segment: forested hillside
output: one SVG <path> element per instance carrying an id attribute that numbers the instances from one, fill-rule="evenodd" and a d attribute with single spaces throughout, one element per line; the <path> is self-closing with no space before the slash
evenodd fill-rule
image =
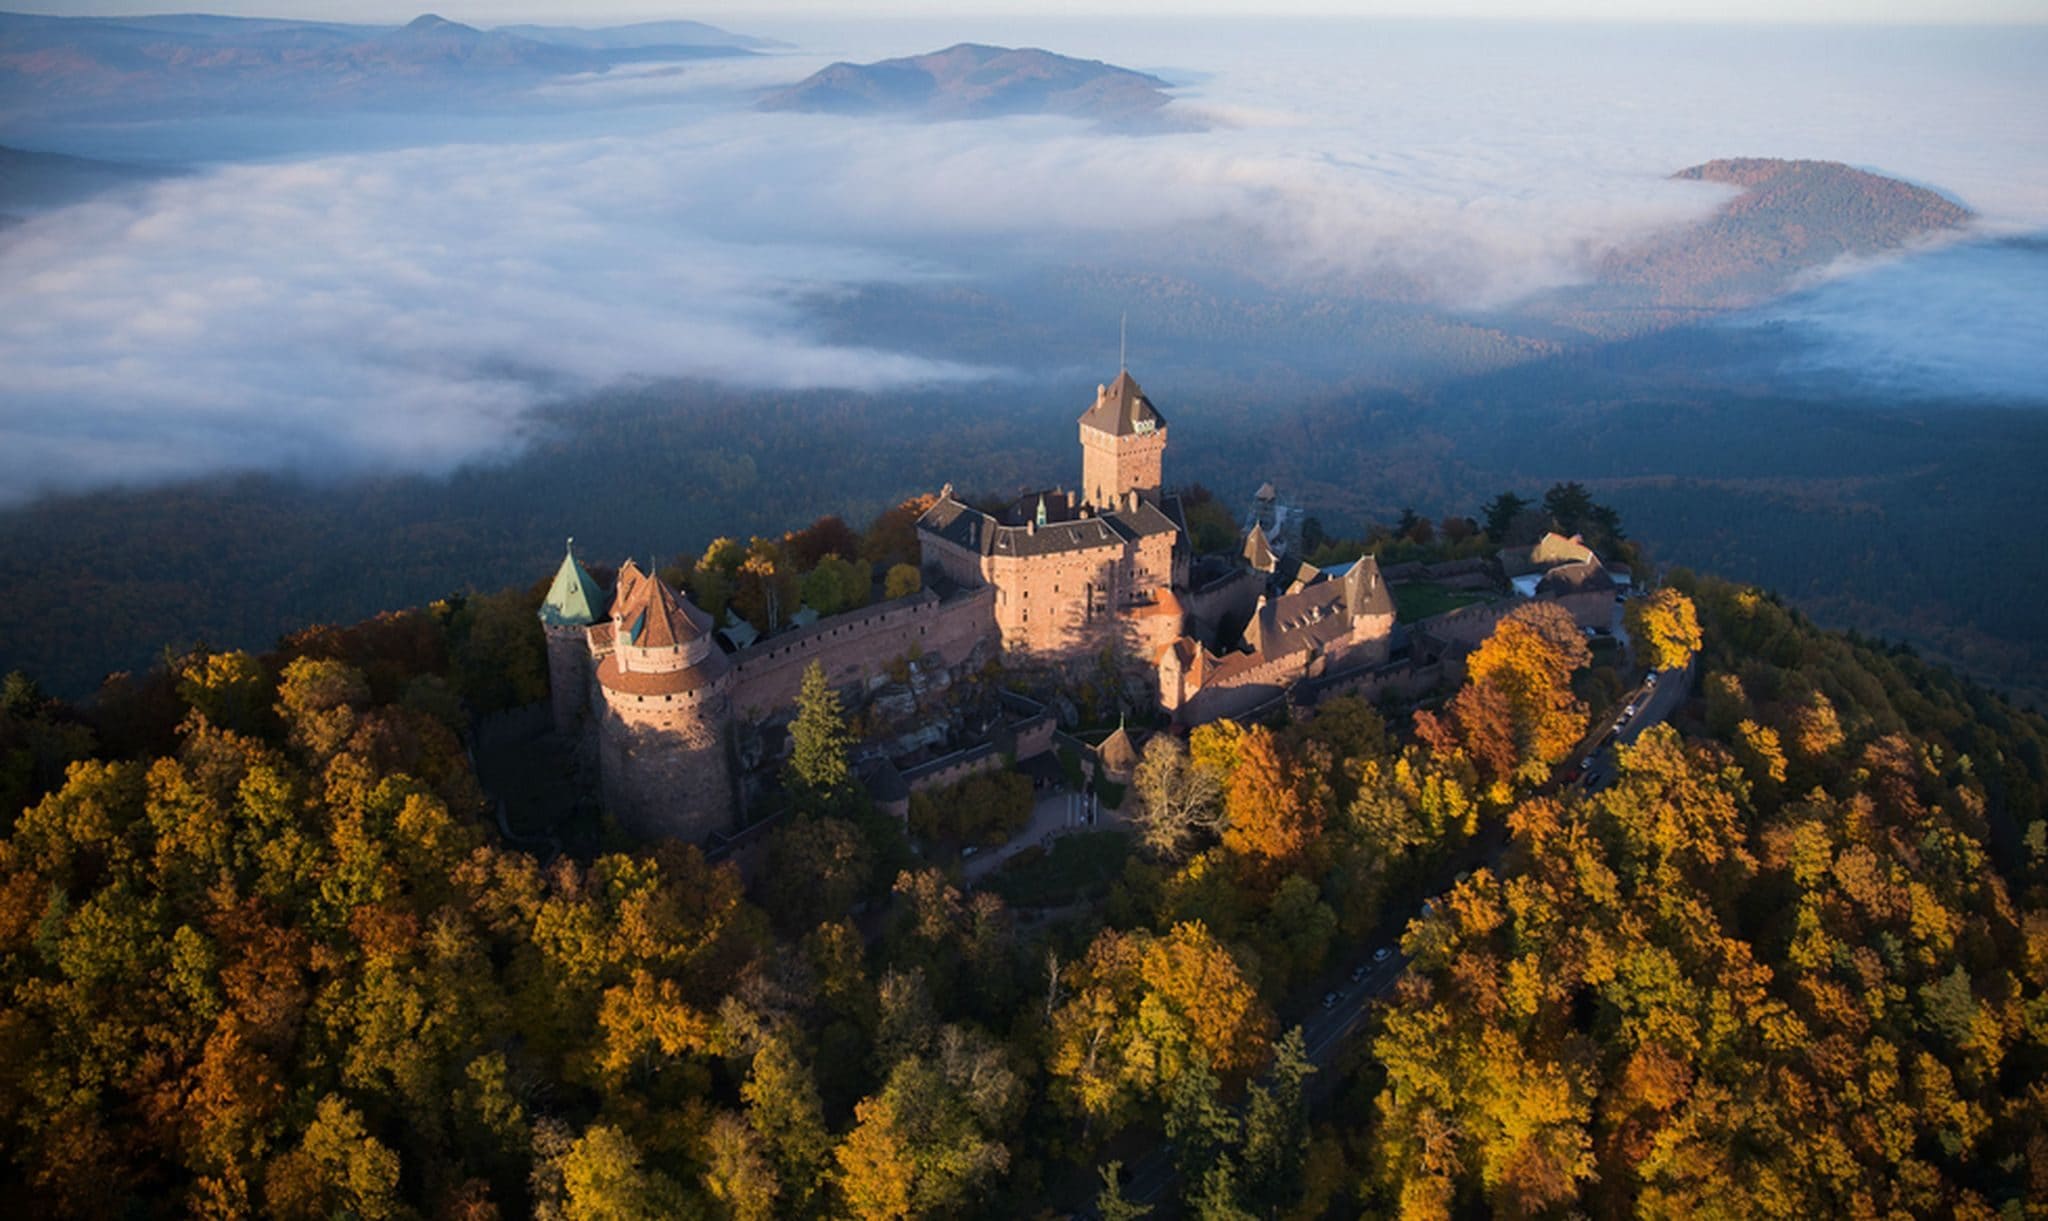
<path id="1" fill-rule="evenodd" d="M 308 634 L 277 655 L 199 654 L 75 710 L 11 679 L 0 712 L 13 795 L 0 851 L 0 1205 L 12 1215 L 1031 1217 L 1074 1204 L 1131 1217 L 1113 1163 L 1173 1140 L 1178 1192 L 1195 1216 L 1587 1212 L 1984 1214 L 2048 1195 L 2048 725 L 1935 668 L 1822 632 L 1754 589 L 1682 576 L 1634 615 L 1635 636 L 1667 663 L 1698 651 L 1698 695 L 1621 756 L 1618 781 L 1593 795 L 1555 775 L 1614 697 L 1575 628 L 1540 609 L 1514 614 L 1470 659 L 1467 684 L 1435 709 L 1389 716 L 1344 699 L 1293 725 L 1215 725 L 1148 744 L 1129 798 L 1138 847 L 1109 888 L 1022 910 L 920 863 L 848 779 L 844 717 L 819 678 L 801 699 L 786 780 L 792 804 L 754 889 L 692 848 L 611 841 L 582 856 L 535 857 L 489 831 L 461 741 L 463 704 L 530 697 L 537 637 L 522 596 Z M 1291 1028 L 1323 973 L 1404 924 L 1411 970 L 1339 1067 L 1320 1070 Z M 1407 923 L 1452 859 L 1505 836 L 1508 850 Z"/>
<path id="2" fill-rule="evenodd" d="M 1507 815 L 1513 844 L 1502 872 L 1475 874 L 1407 934 L 1415 964 L 1358 1067 L 1347 1115 L 1350 1139 L 1373 1151 L 1372 1196 L 1413 1216 L 1478 1205 L 1517 1216 L 1563 1205 L 1656 1215 L 1987 1215 L 2005 1205 L 2048 1198 L 2048 838 L 2043 816 L 2043 727 L 1933 669 L 1817 633 L 1755 590 L 1704 580 L 1696 586 L 1707 637 L 1703 697 L 1685 736 L 1659 730 L 1626 755 L 1619 783 L 1591 800 L 1527 800 Z"/>

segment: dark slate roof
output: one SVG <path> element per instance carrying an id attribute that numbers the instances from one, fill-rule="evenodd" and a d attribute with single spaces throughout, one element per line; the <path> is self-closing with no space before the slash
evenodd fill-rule
<path id="1" fill-rule="evenodd" d="M 1376 557 L 1366 554 L 1345 568 L 1342 574 L 1342 583 L 1345 587 L 1350 612 L 1353 616 L 1378 615 L 1393 616 L 1397 611 L 1388 583 L 1382 578 Z"/>
<path id="2" fill-rule="evenodd" d="M 1328 576 L 1295 592 L 1264 602 L 1247 626 L 1244 637 L 1254 651 L 1247 661 L 1242 654 L 1224 657 L 1221 673 L 1228 674 L 1268 660 L 1323 647 L 1347 634 L 1356 618 L 1394 614 L 1394 605 L 1386 583 L 1380 579 L 1376 559 L 1369 555 L 1344 568 L 1341 578 Z"/>
<path id="3" fill-rule="evenodd" d="M 1183 526 L 1168 510 L 1140 496 L 1135 509 L 1118 511 L 1104 515 L 1129 530 L 1133 537 L 1149 537 L 1161 534 L 1182 532 Z M 1171 503 L 1177 508 L 1179 499 L 1174 498 Z"/>
<path id="4" fill-rule="evenodd" d="M 1135 534 L 1114 515 L 1106 514 L 1097 517 L 1034 528 L 998 526 L 988 533 L 989 542 L 983 549 L 985 554 L 1012 556 L 1036 556 L 1109 547 L 1122 548 Z"/>
<path id="5" fill-rule="evenodd" d="M 1079 418 L 1082 425 L 1115 435 L 1131 435 L 1166 427 L 1166 421 L 1126 370 L 1120 373 L 1114 382 L 1100 390 L 1096 402 Z"/>
<path id="6" fill-rule="evenodd" d="M 1578 593 L 1610 591 L 1615 588 L 1615 581 L 1597 559 L 1565 564 L 1551 569 L 1537 585 L 1538 596 L 1560 596 Z"/>
<path id="7" fill-rule="evenodd" d="M 978 552 L 983 549 L 983 539 L 995 523 L 985 515 L 949 495 L 942 495 L 919 519 L 918 528 L 964 548 Z"/>
<path id="8" fill-rule="evenodd" d="M 1180 528 L 1160 507 L 1140 498 L 1136 508 L 1037 527 L 1004 525 L 983 513 L 950 497 L 942 497 L 920 519 L 918 528 L 978 554 L 1008 556 L 1035 556 L 1108 547 L 1121 547 L 1133 539 L 1178 532 Z"/>

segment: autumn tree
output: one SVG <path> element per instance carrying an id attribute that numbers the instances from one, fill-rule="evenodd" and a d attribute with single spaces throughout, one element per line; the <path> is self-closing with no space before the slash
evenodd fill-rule
<path id="1" fill-rule="evenodd" d="M 1626 622 L 1631 638 L 1641 651 L 1642 661 L 1655 671 L 1682 669 L 1701 648 L 1702 636 L 1694 602 L 1679 590 L 1667 587 L 1656 591 L 1647 597 L 1631 600 L 1627 607 Z"/>
<path id="2" fill-rule="evenodd" d="M 1566 757 L 1584 734 L 1587 710 L 1572 692 L 1571 676 L 1592 657 L 1569 612 L 1552 603 L 1533 603 L 1511 612 L 1467 659 L 1468 684 L 1492 688 L 1504 702 L 1514 739 L 1515 777 L 1539 783 L 1554 765 Z M 1491 734 L 1498 719 L 1480 706 L 1487 696 L 1476 696 L 1470 715 L 1457 715 L 1461 726 L 1468 723 Z M 1483 738 L 1470 742 L 1474 755 L 1488 760 L 1497 748 Z"/>
<path id="3" fill-rule="evenodd" d="M 916 524 L 936 501 L 936 497 L 927 494 L 908 499 L 878 515 L 862 537 L 859 556 L 886 570 L 896 565 L 918 563 L 921 553 Z"/>
<path id="4" fill-rule="evenodd" d="M 1152 736 L 1133 774 L 1130 791 L 1135 800 L 1125 819 L 1136 829 L 1141 843 L 1154 854 L 1169 860 L 1180 858 L 1199 837 L 1213 832 L 1224 823 L 1223 785 L 1213 769 L 1195 763 L 1173 735 L 1163 733 Z"/>
<path id="5" fill-rule="evenodd" d="M 821 615 L 834 615 L 866 605 L 872 589 L 872 570 L 865 561 L 850 561 L 835 553 L 823 556 L 801 582 L 801 600 Z"/>
<path id="6" fill-rule="evenodd" d="M 1318 761 L 1290 759 L 1275 734 L 1261 726 L 1244 729 L 1225 795 L 1226 820 L 1222 840 L 1225 849 L 1254 862 L 1284 865 L 1301 860 L 1319 836 L 1329 797 Z"/>
<path id="7" fill-rule="evenodd" d="M 693 565 L 688 584 L 688 592 L 692 601 L 715 620 L 721 619 L 731 603 L 738 584 L 740 567 L 747 557 L 744 549 L 735 539 L 720 537 L 712 541 Z"/>
<path id="8" fill-rule="evenodd" d="M 922 573 L 914 564 L 898 563 L 888 568 L 884 576 L 883 595 L 888 601 L 910 596 L 921 591 L 923 587 Z"/>
<path id="9" fill-rule="evenodd" d="M 782 542 L 782 550 L 799 570 L 808 572 L 815 569 L 828 555 L 851 559 L 860 555 L 861 538 L 837 515 L 827 515 L 819 518 L 802 530 L 786 534 Z"/>
<path id="10" fill-rule="evenodd" d="M 730 609 L 762 633 L 771 633 L 786 625 L 800 607 L 803 592 L 799 575 L 772 541 L 756 538 L 735 573 Z"/>
<path id="11" fill-rule="evenodd" d="M 187 659 L 180 669 L 179 694 L 188 704 L 215 724 L 244 733 L 259 732 L 270 694 L 268 678 L 259 662 L 244 650 L 222 653 L 201 653 Z"/>
<path id="12" fill-rule="evenodd" d="M 1098 935 L 1084 958 L 1067 969 L 1063 980 L 1064 1002 L 1053 1010 L 1048 1068 L 1063 1104 L 1093 1124 L 1119 1127 L 1143 1102 L 1159 1100 L 1190 1064 L 1200 1061 L 1225 1077 L 1238 1077 L 1264 1062 L 1272 1020 L 1231 953 L 1199 923 L 1180 923 L 1164 935 L 1106 930 Z"/>
<path id="13" fill-rule="evenodd" d="M 1011 1165 L 1006 1139 L 1018 1117 L 1023 1085 L 1008 1065 L 1004 1050 L 979 1032 L 947 1025 L 928 1054 L 910 1054 L 897 1062 L 880 1092 L 855 1106 L 855 1126 L 835 1152 L 839 1187 L 850 1215 L 860 1218 L 889 1218 L 948 1214 L 987 1196 Z"/>

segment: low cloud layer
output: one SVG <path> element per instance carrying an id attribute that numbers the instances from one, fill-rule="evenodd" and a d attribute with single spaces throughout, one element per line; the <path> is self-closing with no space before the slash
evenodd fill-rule
<path id="1" fill-rule="evenodd" d="M 679 226 L 637 148 L 598 142 L 512 150 L 481 146 L 338 158 L 281 166 L 235 167 L 69 208 L 26 223 L 0 239 L 0 260 L 15 306 L 0 321 L 0 366 L 8 369 L 6 406 L 0 410 L 0 495 L 177 477 L 219 468 L 283 468 L 340 473 L 370 469 L 438 470 L 519 442 L 522 413 L 537 401 L 641 377 L 690 374 L 768 387 L 833 385 L 867 389 L 971 375 L 964 367 L 822 343 L 804 334 L 791 299 L 821 284 L 909 275 L 896 261 L 847 249 L 717 242 Z"/>
<path id="2" fill-rule="evenodd" d="M 1847 275 L 1756 313 L 1755 319 L 1788 330 L 1800 345 L 1785 373 L 1814 384 L 1947 403 L 1999 401 L 2048 404 L 2048 241 L 1999 241 L 1953 248 Z"/>
<path id="3" fill-rule="evenodd" d="M 1922 120 L 1879 134 L 1858 118 L 1859 88 L 1882 100 L 1892 52 L 1819 72 L 1793 100 L 1747 97 L 1789 66 L 1729 46 L 1706 62 L 1661 32 L 1611 33 L 1588 61 L 1564 65 L 1525 38 L 1336 42 L 1234 39 L 1228 29 L 1154 44 L 1054 45 L 1140 67 L 1189 64 L 1181 106 L 1213 120 L 1209 131 L 1134 139 L 1040 118 L 932 125 L 751 112 L 746 90 L 804 74 L 827 55 L 640 70 L 558 83 L 534 99 L 551 142 L 467 144 L 228 167 L 85 203 L 0 232 L 0 268 L 11 308 L 0 313 L 0 499 L 241 468 L 438 470 L 518 444 L 533 404 L 639 378 L 693 375 L 758 386 L 882 388 L 988 375 L 990 370 L 836 344 L 812 331 L 798 302 L 843 284 L 963 275 L 978 259 L 1073 263 L 1190 257 L 1312 292 L 1399 297 L 1453 309 L 1494 308 L 1585 276 L 1601 252 L 1711 211 L 1726 189 L 1664 180 L 1669 171 L 1720 155 L 1832 156 L 1949 187 L 2008 229 L 2048 223 L 2048 177 L 2034 132 L 1997 110 L 1972 145 L 1957 136 L 1966 111 L 1985 114 L 1985 89 L 2030 89 L 1968 60 L 1936 60 L 1965 75 L 1950 96 L 1929 91 Z M 1846 305 L 1845 318 L 1882 308 L 1874 301 Z"/>

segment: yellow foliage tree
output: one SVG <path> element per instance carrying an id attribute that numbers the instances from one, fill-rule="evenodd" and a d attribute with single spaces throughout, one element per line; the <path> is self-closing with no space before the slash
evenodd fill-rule
<path id="1" fill-rule="evenodd" d="M 1066 1001 L 1053 1013 L 1049 1071 L 1068 1106 L 1093 1122 L 1119 1126 L 1140 1102 L 1160 1097 L 1195 1060 L 1203 1061 L 1220 1075 L 1244 1074 L 1266 1060 L 1274 1021 L 1229 951 L 1199 922 L 1183 922 L 1164 935 L 1108 929 L 1099 934 L 1086 956 L 1065 972 Z"/>
<path id="2" fill-rule="evenodd" d="M 1568 611 L 1552 603 L 1538 603 L 1520 608 L 1503 619 L 1466 661 L 1470 684 L 1494 687 L 1505 699 L 1513 727 L 1519 759 L 1516 775 L 1539 783 L 1553 765 L 1565 758 L 1583 735 L 1586 723 L 1586 707 L 1572 694 L 1572 674 L 1590 662 L 1592 656 Z"/>
<path id="3" fill-rule="evenodd" d="M 1656 591 L 1646 598 L 1630 601 L 1626 617 L 1627 627 L 1643 661 L 1654 670 L 1681 669 L 1701 647 L 1703 639 L 1694 603 L 1683 592 L 1667 587 Z"/>
<path id="4" fill-rule="evenodd" d="M 1222 840 L 1225 848 L 1236 855 L 1264 864 L 1284 864 L 1300 860 L 1319 836 L 1324 816 L 1324 796 L 1315 783 L 1317 769 L 1286 757 L 1273 733 L 1256 725 L 1244 731 L 1237 745 L 1237 764 L 1231 772 L 1226 794 L 1226 819 Z"/>

